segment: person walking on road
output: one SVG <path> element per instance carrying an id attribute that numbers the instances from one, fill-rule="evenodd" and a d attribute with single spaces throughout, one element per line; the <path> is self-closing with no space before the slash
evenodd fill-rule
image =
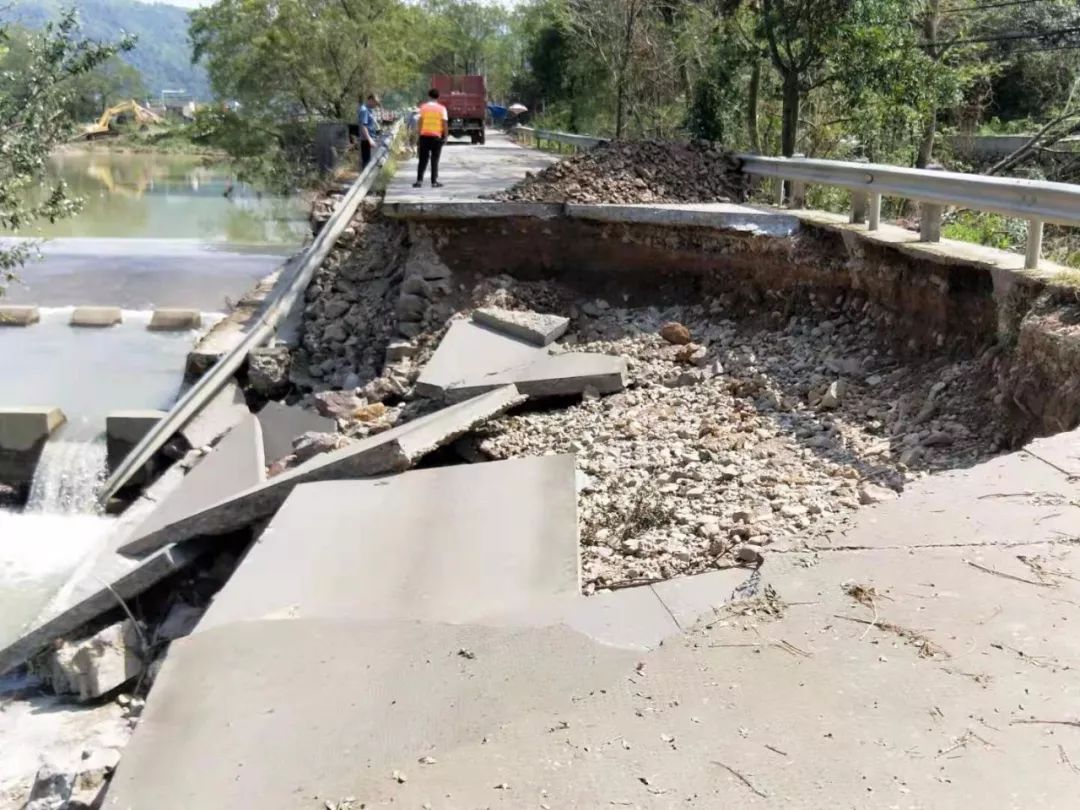
<path id="1" fill-rule="evenodd" d="M 378 106 L 378 98 L 373 94 L 369 94 L 365 100 L 361 97 L 358 113 L 358 118 L 360 138 L 361 162 L 360 166 L 361 172 L 370 163 L 375 142 L 379 135 L 378 122 L 373 110 Z"/>
<path id="2" fill-rule="evenodd" d="M 438 181 L 438 170 L 442 147 L 449 134 L 447 109 L 438 101 L 439 89 L 433 88 L 428 91 L 429 101 L 419 107 L 419 155 L 417 179 L 414 188 L 422 187 L 424 174 L 429 162 L 431 166 L 431 187 L 443 187 Z"/>

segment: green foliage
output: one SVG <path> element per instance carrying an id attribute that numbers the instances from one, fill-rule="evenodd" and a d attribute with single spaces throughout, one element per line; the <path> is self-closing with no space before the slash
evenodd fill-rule
<path id="1" fill-rule="evenodd" d="M 959 212 L 942 227 L 942 235 L 947 238 L 980 244 L 1004 250 L 1014 250 L 1023 246 L 1026 239 L 1026 224 L 1021 220 L 1011 219 L 998 214 L 965 210 Z"/>
<path id="2" fill-rule="evenodd" d="M 159 2 L 150 3 L 133 0 L 3 0 L 0 4 L 0 17 L 11 23 L 39 31 L 47 22 L 57 22 L 67 8 L 77 7 L 80 18 L 82 35 L 95 41 L 117 41 L 128 34 L 135 39 L 134 47 L 120 55 L 121 59 L 139 72 L 149 93 L 156 95 L 165 89 L 185 89 L 196 98 L 210 99 L 210 88 L 204 69 L 192 64 L 190 46 L 187 35 L 188 14 L 185 9 Z"/>
<path id="3" fill-rule="evenodd" d="M 95 119 L 106 109 L 124 100 L 145 98 L 148 92 L 140 74 L 137 69 L 124 62 L 118 57 L 113 57 L 89 72 L 73 79 L 66 110 L 69 115 L 76 120 L 87 121 Z"/>
<path id="4" fill-rule="evenodd" d="M 120 49 L 131 46 L 129 40 L 122 40 L 117 47 L 81 39 L 75 12 L 67 12 L 55 23 L 47 23 L 40 32 L 27 35 L 0 27 L 0 213 L 0 231 L 17 234 L 39 220 L 55 221 L 76 211 L 79 203 L 69 198 L 63 183 L 35 194 L 29 193 L 40 189 L 46 161 L 51 150 L 71 133 L 72 121 L 64 112 L 70 103 L 74 83 L 103 64 Z M 0 250 L 0 289 L 33 251 L 33 244 L 20 243 Z"/>
<path id="5" fill-rule="evenodd" d="M 710 57 L 705 72 L 695 83 L 686 123 L 687 130 L 694 137 L 731 144 L 739 138 L 736 134 L 740 126 L 741 100 L 743 89 L 742 72 L 748 61 L 749 55 L 745 47 L 741 47 L 728 31 L 722 31 L 713 38 Z"/>

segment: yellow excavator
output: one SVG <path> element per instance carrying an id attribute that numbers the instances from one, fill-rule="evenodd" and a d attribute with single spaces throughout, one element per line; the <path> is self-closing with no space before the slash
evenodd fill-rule
<path id="1" fill-rule="evenodd" d="M 81 136 L 88 140 L 108 136 L 112 134 L 111 124 L 116 117 L 126 114 L 130 114 L 138 124 L 143 125 L 154 123 L 161 123 L 162 117 L 133 100 L 127 100 L 105 110 L 97 122 L 86 127 Z"/>

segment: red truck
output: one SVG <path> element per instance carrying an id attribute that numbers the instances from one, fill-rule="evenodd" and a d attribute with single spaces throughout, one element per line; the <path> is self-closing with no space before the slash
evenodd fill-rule
<path id="1" fill-rule="evenodd" d="M 483 75 L 432 75 L 431 80 L 431 87 L 438 89 L 440 94 L 439 100 L 447 109 L 449 120 L 449 133 L 455 137 L 470 137 L 473 144 L 483 144 L 485 140 L 484 125 L 487 101 L 486 82 Z"/>

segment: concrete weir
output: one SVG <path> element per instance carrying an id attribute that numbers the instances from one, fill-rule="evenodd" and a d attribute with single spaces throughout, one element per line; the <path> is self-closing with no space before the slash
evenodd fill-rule
<path id="1" fill-rule="evenodd" d="M 123 319 L 122 310 L 118 307 L 102 307 L 98 306 L 88 307 L 77 307 L 73 310 L 70 320 L 70 325 L 75 327 L 96 328 L 108 328 L 121 323 Z"/>
<path id="2" fill-rule="evenodd" d="M 25 485 L 31 480 L 43 447 L 51 434 L 67 420 L 60 408 L 48 407 L 0 408 L 0 481 Z"/>
<path id="3" fill-rule="evenodd" d="M 38 307 L 30 306 L 6 306 L 0 306 L 0 327 L 11 326 L 28 326 L 40 322 L 40 311 Z"/>

